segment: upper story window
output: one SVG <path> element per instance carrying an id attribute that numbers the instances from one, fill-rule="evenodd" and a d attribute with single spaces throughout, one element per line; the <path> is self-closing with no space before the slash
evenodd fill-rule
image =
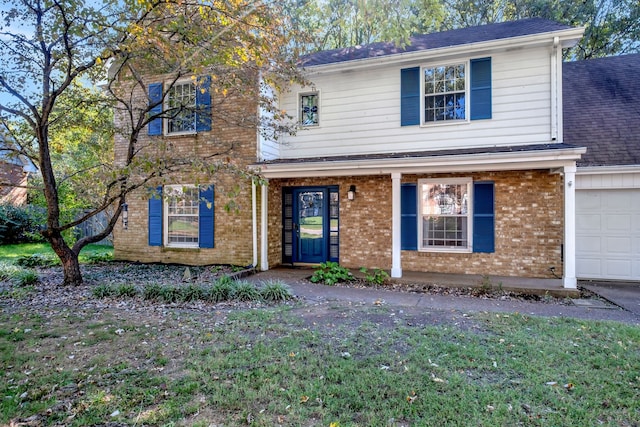
<path id="1" fill-rule="evenodd" d="M 300 125 L 305 126 L 319 126 L 319 94 L 316 92 L 312 93 L 300 94 L 299 105 L 299 121 Z"/>
<path id="2" fill-rule="evenodd" d="M 492 80 L 491 57 L 484 58 L 475 58 L 459 63 L 431 65 L 419 67 L 404 68 L 400 70 L 400 126 L 415 126 L 442 123 L 465 123 L 469 121 L 492 119 Z"/>
<path id="3" fill-rule="evenodd" d="M 420 199 L 420 211 L 421 219 L 419 225 L 421 229 L 420 248 L 427 250 L 462 250 L 466 251 L 471 249 L 470 233 L 471 229 L 471 214 L 470 210 L 472 182 L 470 178 L 457 178 L 446 180 L 420 180 L 418 187 Z"/>
<path id="4" fill-rule="evenodd" d="M 148 135 L 157 136 L 164 135 L 180 135 L 211 131 L 212 127 L 211 88 L 211 76 L 195 77 L 187 81 L 179 81 L 171 87 L 160 82 L 149 84 L 148 89 L 149 115 Z"/>
<path id="5" fill-rule="evenodd" d="M 167 99 L 167 110 L 168 114 L 167 125 L 167 134 L 186 133 L 192 133 L 196 131 L 196 86 L 191 82 L 177 83 L 169 89 Z"/>
<path id="6" fill-rule="evenodd" d="M 424 111 L 423 122 L 424 124 L 457 120 L 466 120 L 466 63 L 458 64 L 423 68 Z"/>

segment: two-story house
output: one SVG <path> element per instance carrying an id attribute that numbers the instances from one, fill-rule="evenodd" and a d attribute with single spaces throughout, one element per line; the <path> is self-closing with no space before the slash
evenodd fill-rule
<path id="1" fill-rule="evenodd" d="M 387 42 L 321 52 L 305 57 L 302 63 L 311 84 L 280 95 L 280 107 L 296 116 L 300 131 L 277 145 L 262 140 L 256 165 L 270 184 L 263 190 L 263 221 L 262 268 L 281 263 L 315 263 L 331 260 L 346 266 L 390 269 L 392 277 L 401 277 L 405 269 L 409 271 L 553 278 L 562 275 L 564 287 L 576 288 L 575 243 L 575 185 L 576 163 L 587 150 L 564 142 L 562 104 L 562 49 L 576 45 L 584 31 L 538 18 L 415 36 L 404 49 Z"/>
<path id="2" fill-rule="evenodd" d="M 252 264 L 264 270 L 280 264 L 315 264 L 331 260 L 351 268 L 383 268 L 399 279 L 407 271 L 553 278 L 562 275 L 564 287 L 576 288 L 575 199 L 576 163 L 587 149 L 566 143 L 563 134 L 562 52 L 579 41 L 584 31 L 539 18 L 449 31 L 414 37 L 406 47 L 382 43 L 321 52 L 306 56 L 301 63 L 310 84 L 277 94 L 280 109 L 291 114 L 300 130 L 275 142 L 261 138 L 257 132 L 233 127 L 217 127 L 224 112 L 214 107 L 202 110 L 208 120 L 173 124 L 168 118 L 150 126 L 148 139 L 168 140 L 175 148 L 193 150 L 194 156 L 208 153 L 216 140 L 235 139 L 239 162 L 258 170 L 269 184 L 259 186 L 250 180 L 222 176 L 207 189 L 193 187 L 188 209 L 169 198 L 128 197 L 128 228 L 115 230 L 115 258 L 151 262 Z M 212 104 L 208 90 L 195 90 L 186 82 L 182 90 L 203 106 Z M 226 194 L 232 183 L 239 187 L 235 199 L 243 206 L 238 213 L 225 211 Z M 176 181 L 177 187 L 166 186 L 158 192 L 183 191 L 187 182 Z"/>

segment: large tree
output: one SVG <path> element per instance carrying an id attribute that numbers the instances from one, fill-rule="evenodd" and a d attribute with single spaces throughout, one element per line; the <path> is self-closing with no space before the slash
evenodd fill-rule
<path id="1" fill-rule="evenodd" d="M 640 2 L 633 0 L 503 0 L 496 1 L 482 0 L 443 0 L 448 12 L 445 22 L 447 28 L 457 28 L 520 19 L 537 17 L 549 19 L 572 26 L 585 26 L 585 35 L 577 46 L 567 51 L 565 56 L 569 59 L 584 59 L 640 52 Z"/>
<path id="2" fill-rule="evenodd" d="M 297 77 L 295 68 L 282 47 L 289 46 L 288 29 L 275 5 L 242 0 L 124 0 L 117 2 L 94 0 L 4 0 L 1 9 L 0 54 L 3 64 L 0 76 L 0 124 L 5 137 L 3 149 L 29 157 L 39 169 L 47 211 L 47 219 L 42 233 L 62 262 L 65 285 L 76 285 L 83 282 L 77 256 L 83 247 L 106 237 L 116 224 L 128 194 L 187 164 L 201 173 L 215 174 L 225 162 L 206 162 L 184 157 L 170 149 L 149 152 L 138 139 L 149 123 L 165 114 L 177 114 L 176 109 L 160 111 L 156 108 L 179 79 L 206 73 L 213 76 L 212 90 L 225 94 L 233 91 L 257 97 L 259 81 L 274 86 Z M 67 167 L 55 167 L 59 151 L 77 149 L 79 140 L 86 145 L 81 151 L 97 148 L 100 142 L 86 134 L 73 135 L 73 122 L 79 122 L 90 128 L 104 118 L 85 116 L 83 112 L 95 112 L 105 108 L 113 108 L 121 126 L 113 131 L 124 152 L 118 163 L 93 161 L 88 164 L 79 161 Z M 61 190 L 74 177 L 81 177 L 87 197 L 93 200 L 93 206 L 81 215 L 66 221 L 61 208 Z M 240 111 L 228 120 L 264 131 L 279 131 L 278 114 L 270 96 L 258 96 L 262 108 L 273 112 L 270 123 L 259 123 L 254 112 Z M 109 213 L 109 221 L 102 231 L 72 243 L 65 240 L 63 233 L 101 212 Z M 158 102 L 149 102 L 146 80 L 152 74 L 168 76 L 170 83 L 164 86 Z M 88 84 L 99 84 L 103 91 L 87 91 L 80 88 Z M 222 143 L 220 154 L 228 152 L 229 146 Z M 77 139 L 76 143 L 60 141 L 66 138 Z"/>
<path id="3" fill-rule="evenodd" d="M 407 43 L 412 34 L 433 32 L 440 28 L 445 17 L 444 7 L 439 0 L 289 0 L 284 2 L 286 12 L 290 15 L 299 35 L 294 41 L 301 51 L 306 52 L 348 47 L 382 41 L 393 41 L 400 45 Z"/>
<path id="4" fill-rule="evenodd" d="M 520 19 L 538 17 L 557 21 L 569 25 L 586 27 L 584 39 L 577 46 L 566 53 L 569 59 L 583 59 L 636 52 L 640 51 L 640 2 L 634 0 L 405 0 L 287 0 L 285 9 L 292 18 L 294 24 L 307 38 L 296 38 L 296 44 L 301 50 L 312 51 L 340 48 L 381 41 L 393 41 L 399 44 L 407 43 L 411 35 Z"/>

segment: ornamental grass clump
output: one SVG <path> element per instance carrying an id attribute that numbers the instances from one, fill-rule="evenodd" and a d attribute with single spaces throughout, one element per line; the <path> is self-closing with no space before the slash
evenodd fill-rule
<path id="1" fill-rule="evenodd" d="M 293 298 L 293 296 L 288 286 L 281 282 L 270 281 L 264 284 L 264 286 L 260 289 L 260 293 L 262 297 L 265 301 L 274 302 L 280 302 L 289 300 Z"/>
<path id="2" fill-rule="evenodd" d="M 259 291 L 254 284 L 246 281 L 236 281 L 232 289 L 231 298 L 235 300 L 244 302 L 257 301 L 261 299 L 261 295 Z"/>

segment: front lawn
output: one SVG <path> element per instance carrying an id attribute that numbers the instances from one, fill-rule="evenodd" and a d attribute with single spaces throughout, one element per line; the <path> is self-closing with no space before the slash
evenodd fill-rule
<path id="1" fill-rule="evenodd" d="M 56 256 L 48 243 L 26 243 L 22 244 L 0 245 L 0 262 L 5 262 L 14 263 L 18 258 L 35 255 L 42 255 L 54 257 Z M 113 253 L 113 246 L 91 244 L 83 248 L 80 254 L 80 260 L 82 261 L 87 257 L 104 254 L 112 257 Z"/>
<path id="2" fill-rule="evenodd" d="M 631 426 L 640 424 L 640 329 L 631 325 L 560 318 L 534 318 L 520 314 L 471 314 L 331 302 L 322 304 L 297 302 L 279 306 L 152 304 L 135 298 L 95 299 L 88 289 L 66 303 L 57 295 L 55 308 L 38 299 L 0 297 L 0 424 L 30 420 L 37 425 L 84 425 L 367 426 Z"/>

